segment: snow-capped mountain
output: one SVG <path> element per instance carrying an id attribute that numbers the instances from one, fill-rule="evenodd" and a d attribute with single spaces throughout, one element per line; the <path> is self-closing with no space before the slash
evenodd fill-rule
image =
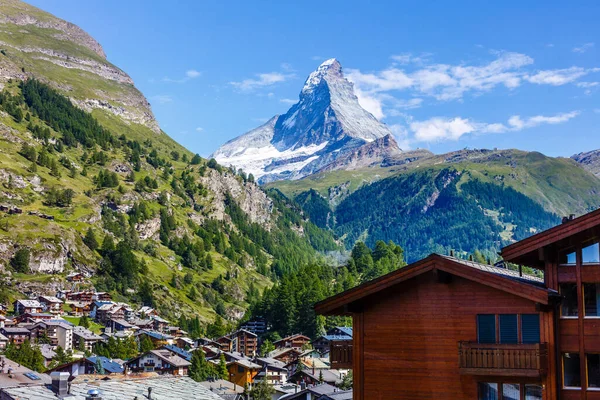
<path id="1" fill-rule="evenodd" d="M 381 164 L 385 158 L 402 153 L 388 128 L 367 111 L 361 107 L 354 92 L 353 84 L 344 77 L 340 63 L 335 59 L 329 59 L 320 65 L 307 79 L 299 96 L 299 101 L 290 108 L 287 113 L 274 117 L 265 124 L 224 144 L 212 156 L 221 164 L 235 166 L 253 174 L 261 183 L 284 179 L 298 179 L 334 165 L 338 169 Z M 360 148 L 376 141 L 378 146 L 371 145 L 362 152 Z M 353 160 L 349 164 L 342 161 L 349 158 Z M 368 157 L 361 162 L 362 154 Z"/>

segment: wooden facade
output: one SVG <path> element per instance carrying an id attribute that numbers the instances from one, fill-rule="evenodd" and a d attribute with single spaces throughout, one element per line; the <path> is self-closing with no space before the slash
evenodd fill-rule
<path id="1" fill-rule="evenodd" d="M 600 400 L 600 209 L 576 219 L 567 219 L 561 225 L 504 248 L 501 255 L 505 261 L 543 271 L 543 281 L 537 282 L 515 272 L 436 255 L 318 303 L 315 308 L 318 313 L 326 315 L 352 315 L 354 334 L 352 343 L 331 349 L 332 364 L 347 365 L 349 354 L 352 360 L 355 399 L 423 399 Z M 511 343 L 502 343 L 502 326 L 512 326 L 505 321 L 512 321 L 518 333 Z M 531 342 L 531 322 L 539 319 L 538 340 Z M 479 326 L 482 314 L 489 325 Z"/>

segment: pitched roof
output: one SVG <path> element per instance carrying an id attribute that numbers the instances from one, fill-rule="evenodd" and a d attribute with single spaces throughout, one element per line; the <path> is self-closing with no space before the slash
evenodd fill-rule
<path id="1" fill-rule="evenodd" d="M 190 361 L 192 357 L 192 353 L 189 352 L 174 345 L 165 345 L 161 347 L 164 348 L 170 351 L 171 351 L 184 359 L 188 361 Z"/>
<path id="2" fill-rule="evenodd" d="M 28 308 L 42 308 L 42 305 L 36 300 L 32 300 L 24 299 L 22 300 L 16 300 L 15 303 L 19 303 Z"/>
<path id="3" fill-rule="evenodd" d="M 94 356 L 90 357 L 87 357 L 87 360 L 96 365 L 99 360 L 104 370 L 109 373 L 123 373 L 124 367 L 120 364 L 111 360 L 106 357 L 100 356 Z"/>
<path id="4" fill-rule="evenodd" d="M 161 359 L 176 367 L 182 367 L 191 365 L 190 362 L 181 357 L 175 353 L 171 351 L 163 349 L 153 350 L 149 352 L 154 354 Z"/>
<path id="5" fill-rule="evenodd" d="M 515 261 L 522 257 L 537 251 L 537 250 L 587 230 L 600 226 L 600 209 L 598 209 L 574 219 L 563 223 L 555 227 L 539 233 L 505 247 L 502 249 L 501 254 L 504 259 L 508 261 Z"/>
<path id="6" fill-rule="evenodd" d="M 348 313 L 347 306 L 352 303 L 378 292 L 427 272 L 440 270 L 499 290 L 543 304 L 548 304 L 549 295 L 555 294 L 555 292 L 544 287 L 543 283 L 539 278 L 525 275 L 521 276 L 517 272 L 502 268 L 477 263 L 437 254 L 432 254 L 426 258 L 351 289 L 333 296 L 316 304 L 315 309 L 318 314 L 333 315 Z"/>
<path id="7" fill-rule="evenodd" d="M 223 400 L 217 395 L 204 386 L 188 377 L 161 376 L 156 378 L 133 379 L 123 380 L 99 380 L 72 384 L 69 400 L 85 400 L 89 390 L 96 389 L 100 391 L 103 400 L 115 400 L 132 399 L 136 397 L 145 397 L 149 387 L 152 387 L 152 398 L 156 400 L 171 400 L 175 399 L 198 400 Z M 14 399 L 25 400 L 56 400 L 56 396 L 48 386 L 30 386 L 28 387 L 17 387 L 3 390 Z"/>
<path id="8" fill-rule="evenodd" d="M 244 367 L 250 369 L 262 369 L 262 366 L 255 363 L 247 359 L 236 359 L 226 364 L 236 364 Z"/>
<path id="9" fill-rule="evenodd" d="M 102 340 L 101 336 L 97 335 L 88 329 L 81 326 L 75 326 L 73 329 L 73 334 L 81 337 L 85 339 L 86 340 Z"/>

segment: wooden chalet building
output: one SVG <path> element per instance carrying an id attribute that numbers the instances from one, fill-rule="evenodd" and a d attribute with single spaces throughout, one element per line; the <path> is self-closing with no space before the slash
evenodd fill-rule
<path id="1" fill-rule="evenodd" d="M 527 275 L 521 271 L 486 265 L 435 254 L 415 263 L 318 303 L 314 308 L 322 315 L 351 315 L 353 319 L 353 342 L 331 345 L 331 368 L 353 368 L 355 400 L 378 399 L 597 400 L 600 394 L 600 209 L 576 219 L 566 219 L 563 224 L 504 248 L 501 254 L 504 261 L 538 270 L 543 279 Z"/>

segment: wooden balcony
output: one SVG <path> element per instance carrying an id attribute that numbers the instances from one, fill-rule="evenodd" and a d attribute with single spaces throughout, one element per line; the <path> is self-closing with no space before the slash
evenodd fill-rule
<path id="1" fill-rule="evenodd" d="M 511 377 L 540 377 L 546 374 L 547 368 L 547 344 L 482 344 L 470 342 L 459 342 L 459 365 L 460 373 L 466 375 L 510 376 Z"/>
<path id="2" fill-rule="evenodd" d="M 332 369 L 352 369 L 352 340 L 345 340 L 343 341 L 332 341 L 330 344 L 330 361 Z"/>

